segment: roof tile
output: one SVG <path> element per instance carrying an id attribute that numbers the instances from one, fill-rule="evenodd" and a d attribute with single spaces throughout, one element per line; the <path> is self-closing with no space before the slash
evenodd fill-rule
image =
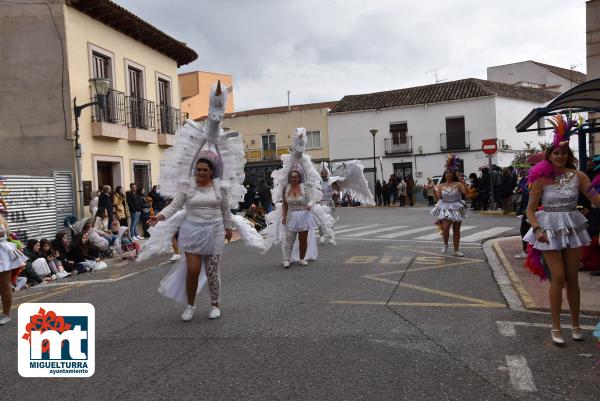
<path id="1" fill-rule="evenodd" d="M 344 96 L 333 108 L 331 113 L 337 113 L 357 111 L 382 109 L 423 104 L 428 104 L 483 97 L 495 96 L 521 99 L 544 103 L 557 96 L 555 92 L 540 89 L 471 78 L 460 80 L 375 93 Z"/>

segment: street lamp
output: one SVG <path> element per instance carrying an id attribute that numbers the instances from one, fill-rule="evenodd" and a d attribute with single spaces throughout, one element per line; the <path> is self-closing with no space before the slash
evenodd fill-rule
<path id="1" fill-rule="evenodd" d="M 78 212 L 78 217 L 83 219 L 83 186 L 81 173 L 82 169 L 81 164 L 81 149 L 79 141 L 79 118 L 83 109 L 94 105 L 98 105 L 100 113 L 104 112 L 106 104 L 106 97 L 110 88 L 111 81 L 107 78 L 93 78 L 88 81 L 92 89 L 92 94 L 98 100 L 78 106 L 76 103 L 76 96 L 73 100 L 73 109 L 75 117 L 75 150 L 78 190 L 78 194 L 80 205 Z"/>
<path id="2" fill-rule="evenodd" d="M 372 134 L 373 140 L 373 155 L 374 181 L 373 180 L 374 186 L 375 186 L 377 179 L 376 157 L 375 154 L 375 137 L 378 131 L 377 129 L 371 129 L 370 132 Z"/>

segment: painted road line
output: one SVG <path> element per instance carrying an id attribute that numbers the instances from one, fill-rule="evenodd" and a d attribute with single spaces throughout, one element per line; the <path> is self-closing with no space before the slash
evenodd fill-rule
<path id="1" fill-rule="evenodd" d="M 400 237 L 410 235 L 416 233 L 427 231 L 429 231 L 436 228 L 432 226 L 428 226 L 426 227 L 422 227 L 409 230 L 400 231 L 396 233 L 386 234 L 387 235 L 378 236 L 375 238 L 384 239 L 388 239 Z"/>
<path id="2" fill-rule="evenodd" d="M 33 297 L 28 299 L 25 299 L 23 302 L 15 303 L 11 306 L 11 310 L 16 309 L 17 309 L 20 304 L 25 303 L 32 303 L 37 302 L 41 300 L 49 298 L 71 290 L 73 288 L 79 287 L 80 285 L 78 286 L 67 287 L 65 288 L 59 289 L 50 293 L 46 293 L 37 297 Z M 25 298 L 27 297 L 22 297 L 18 299 L 20 300 Z M 34 294 L 31 295 L 33 295 L 40 294 L 38 293 Z"/>
<path id="3" fill-rule="evenodd" d="M 551 329 L 552 325 L 551 324 L 541 323 L 518 322 L 504 321 L 497 321 L 497 326 L 500 334 L 504 336 L 513 337 L 517 335 L 515 327 L 517 326 L 524 327 L 531 327 Z M 595 326 L 580 325 L 581 329 L 591 331 L 595 330 Z M 562 328 L 570 329 L 573 327 L 570 325 L 562 325 Z"/>
<path id="4" fill-rule="evenodd" d="M 355 227 L 339 230 L 334 230 L 336 235 L 343 233 L 360 230 L 367 229 L 368 229 L 378 226 L 376 225 L 369 225 L 365 226 L 361 226 Z"/>
<path id="5" fill-rule="evenodd" d="M 375 229 L 362 232 L 345 235 L 346 234 L 342 235 L 349 238 L 353 238 L 372 234 L 381 233 L 389 231 L 397 230 L 403 228 L 410 227 L 408 226 L 396 226 L 394 227 L 390 227 L 378 229 Z"/>
<path id="6" fill-rule="evenodd" d="M 506 355 L 506 360 L 508 367 L 509 377 L 512 385 L 516 390 L 520 391 L 533 392 L 537 391 L 530 368 L 528 366 L 527 361 L 523 355 Z"/>
<path id="7" fill-rule="evenodd" d="M 492 237 L 505 232 L 513 229 L 513 227 L 496 227 L 486 230 L 461 238 L 461 241 L 470 242 L 475 242 L 483 240 L 487 238 Z"/>
<path id="8" fill-rule="evenodd" d="M 415 238 L 417 240 L 431 240 L 440 239 L 442 238 L 441 233 L 442 232 L 436 232 L 436 233 L 423 236 Z M 476 226 L 463 226 L 460 231 L 462 232 L 476 228 L 478 227 Z M 464 237 L 460 240 L 465 241 Z"/>
<path id="9" fill-rule="evenodd" d="M 438 249 L 440 248 L 440 241 L 421 241 L 406 239 L 395 239 L 373 238 L 369 238 L 361 237 L 351 238 L 343 236 L 340 236 L 340 240 L 347 241 L 353 241 L 358 240 L 362 241 L 385 242 L 409 243 L 414 246 L 410 248 L 413 249 L 419 244 L 423 247 L 429 249 L 433 248 Z M 465 243 L 461 245 L 461 249 L 482 249 L 482 245 L 479 243 Z"/>
<path id="10" fill-rule="evenodd" d="M 498 307 L 500 306 L 486 304 L 472 303 L 453 303 L 431 302 L 397 302 L 375 301 L 334 300 L 330 302 L 331 304 L 350 305 L 360 305 L 389 306 L 407 306 L 430 307 L 454 307 L 481 308 Z"/>

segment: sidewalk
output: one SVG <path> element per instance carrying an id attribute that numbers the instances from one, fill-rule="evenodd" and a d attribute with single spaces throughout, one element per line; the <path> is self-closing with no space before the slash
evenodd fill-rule
<path id="1" fill-rule="evenodd" d="M 518 254 L 522 249 L 520 236 L 493 240 L 492 248 L 495 252 L 502 264 L 514 288 L 522 302 L 524 307 L 528 309 L 548 311 L 550 309 L 548 293 L 549 285 L 549 281 L 541 281 L 524 267 L 524 259 L 515 259 L 514 255 Z M 600 315 L 600 277 L 591 276 L 588 272 L 579 272 L 579 282 L 581 294 L 581 313 L 589 315 Z M 565 293 L 563 291 L 563 310 L 568 310 L 568 306 Z"/>

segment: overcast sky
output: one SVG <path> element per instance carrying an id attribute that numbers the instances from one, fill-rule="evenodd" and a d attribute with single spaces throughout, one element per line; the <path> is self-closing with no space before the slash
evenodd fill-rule
<path id="1" fill-rule="evenodd" d="M 258 0 L 115 0 L 121 5 L 178 40 L 185 42 L 200 55 L 194 63 L 181 67 L 180 72 L 200 70 L 233 74 L 235 111 L 287 104 L 287 90 L 291 91 L 291 104 L 338 100 L 345 95 L 374 92 L 435 83 L 433 69 L 438 68 L 438 80 L 454 80 L 471 77 L 486 79 L 486 67 L 527 60 L 533 60 L 567 68 L 577 64 L 576 69 L 585 72 L 585 0 Z"/>

